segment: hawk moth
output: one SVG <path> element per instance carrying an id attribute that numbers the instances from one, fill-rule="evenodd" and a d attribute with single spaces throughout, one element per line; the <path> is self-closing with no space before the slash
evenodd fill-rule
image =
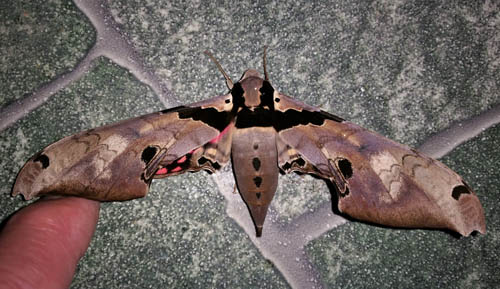
<path id="1" fill-rule="evenodd" d="M 229 93 L 203 101 L 173 108 L 81 132 L 55 142 L 33 156 L 20 171 L 12 191 L 13 196 L 21 194 L 27 199 L 46 194 L 74 195 L 101 201 L 122 201 L 146 196 L 153 179 L 202 170 L 215 172 L 231 160 L 238 190 L 247 205 L 255 225 L 257 237 L 261 235 L 267 212 L 276 190 L 280 173 L 298 172 L 317 176 L 331 182 L 337 190 L 339 211 L 359 220 L 390 226 L 450 229 L 466 236 L 473 231 L 486 232 L 483 209 L 476 195 L 460 176 L 440 162 L 414 150 L 317 108 L 300 102 L 275 90 L 269 81 L 264 50 L 264 79 L 256 70 L 248 69 L 239 81 L 234 83 L 211 54 L 207 52 L 225 77 Z"/>

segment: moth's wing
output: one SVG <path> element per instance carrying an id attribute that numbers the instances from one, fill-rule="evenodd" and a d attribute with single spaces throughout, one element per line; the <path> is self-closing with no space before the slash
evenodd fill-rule
<path id="1" fill-rule="evenodd" d="M 315 111 L 316 124 L 309 123 L 282 128 L 279 132 L 280 167 L 286 171 L 295 170 L 314 174 L 330 180 L 337 186 L 339 195 L 339 210 L 357 219 L 380 224 L 399 227 L 444 228 L 456 231 L 466 236 L 475 230 L 485 234 L 485 221 L 483 209 L 476 195 L 459 175 L 440 162 L 424 155 L 406 146 L 395 142 L 375 133 L 314 108 L 301 106 L 301 103 L 281 94 L 282 109 L 289 107 L 303 107 L 303 111 Z M 323 123 L 317 124 L 322 117 Z"/>
<path id="2" fill-rule="evenodd" d="M 223 95 L 206 101 L 146 115 L 78 133 L 60 140 L 50 145 L 31 158 L 19 172 L 13 190 L 13 195 L 21 194 L 27 199 L 46 194 L 75 195 L 98 200 L 126 200 L 144 196 L 147 192 L 152 179 L 191 170 L 207 169 L 212 171 L 224 165 L 229 160 L 232 126 L 232 121 L 226 111 L 228 105 L 225 101 L 229 96 Z M 186 161 L 181 160 L 186 155 Z"/>

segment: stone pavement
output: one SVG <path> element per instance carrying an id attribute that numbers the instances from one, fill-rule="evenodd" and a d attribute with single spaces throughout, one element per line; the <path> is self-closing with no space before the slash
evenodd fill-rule
<path id="1" fill-rule="evenodd" d="M 212 176 L 202 172 L 155 181 L 147 197 L 129 202 L 103 204 L 98 227 L 90 247 L 79 266 L 71 288 L 337 288 L 490 288 L 500 283 L 500 212 L 495 206 L 500 203 L 500 125 L 500 6 L 493 1 L 465 1 L 443 4 L 439 1 L 425 1 L 420 4 L 390 1 L 321 1 L 203 2 L 172 3 L 163 1 L 21 1 L 7 0 L 0 3 L 0 197 L 0 216 L 3 220 L 28 202 L 9 196 L 17 172 L 29 157 L 52 142 L 81 130 L 177 105 L 201 100 L 227 92 L 223 78 L 203 52 L 210 49 L 235 81 L 248 68 L 260 69 L 263 46 L 268 45 L 268 68 L 272 84 L 280 91 L 439 158 L 464 177 L 477 193 L 485 209 L 488 234 L 461 238 L 443 231 L 396 229 L 349 221 L 333 213 L 330 191 L 325 182 L 308 176 L 288 175 L 280 177 L 280 184 L 261 238 L 257 239 L 246 208 L 239 195 L 233 193 L 234 181 L 229 168 Z"/>

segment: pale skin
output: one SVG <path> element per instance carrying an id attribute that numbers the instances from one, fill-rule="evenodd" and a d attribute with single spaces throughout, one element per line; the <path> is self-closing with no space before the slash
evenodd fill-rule
<path id="1" fill-rule="evenodd" d="M 63 198 L 39 200 L 15 213 L 5 224 L 0 232 L 0 288 L 38 288 L 42 289 L 49 288 L 68 288 L 73 278 L 77 264 L 88 248 L 98 220 L 100 203 L 96 201 L 74 197 L 65 197 Z"/>

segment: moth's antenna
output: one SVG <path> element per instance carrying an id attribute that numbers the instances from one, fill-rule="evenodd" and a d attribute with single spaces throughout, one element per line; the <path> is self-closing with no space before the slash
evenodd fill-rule
<path id="1" fill-rule="evenodd" d="M 222 67 L 215 57 L 207 50 L 203 52 L 212 59 L 211 60 L 215 63 L 219 70 L 224 76 L 226 80 L 226 84 L 229 89 L 231 90 L 233 87 L 233 82 L 223 69 Z"/>
<path id="2" fill-rule="evenodd" d="M 269 77 L 267 72 L 266 63 L 267 63 L 266 60 L 266 52 L 268 47 L 266 46 L 264 46 L 263 60 L 263 64 L 265 80 L 268 81 L 269 81 Z"/>

